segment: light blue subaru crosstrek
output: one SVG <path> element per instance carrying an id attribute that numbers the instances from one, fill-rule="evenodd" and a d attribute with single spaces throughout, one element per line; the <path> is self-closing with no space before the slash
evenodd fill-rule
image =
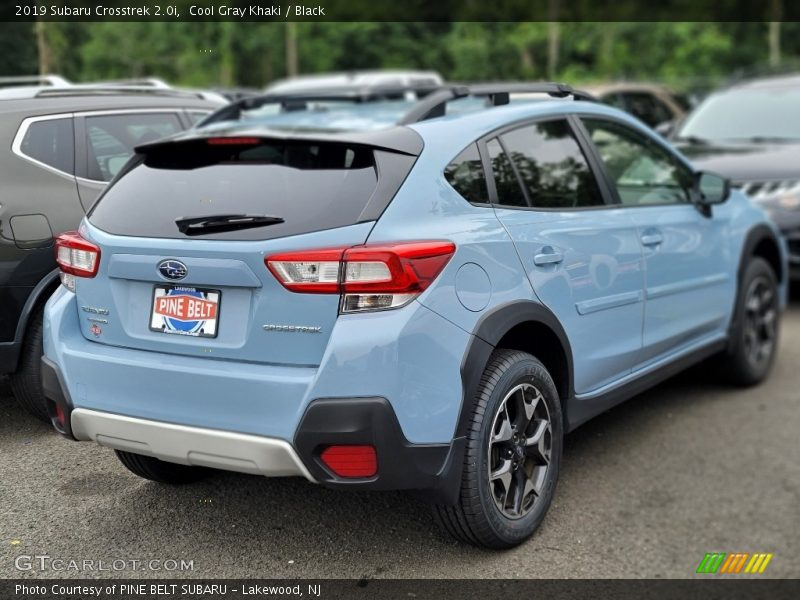
<path id="1" fill-rule="evenodd" d="M 700 360 L 714 357 L 735 384 L 754 385 L 766 378 L 776 354 L 780 314 L 786 302 L 787 254 L 764 212 L 716 175 L 696 172 L 678 152 L 636 119 L 559 84 L 487 85 L 436 89 L 418 102 L 393 101 L 342 111 L 326 105 L 259 118 L 247 112 L 259 102 L 246 100 L 196 130 L 140 147 L 75 232 L 58 237 L 56 248 L 63 284 L 46 305 L 42 374 L 55 428 L 66 436 L 114 448 L 123 465 L 139 476 L 165 483 L 193 482 L 213 468 L 270 476 L 298 476 L 336 489 L 413 490 L 430 498 L 443 528 L 461 540 L 496 549 L 525 541 L 542 521 L 555 492 L 565 432 Z"/>

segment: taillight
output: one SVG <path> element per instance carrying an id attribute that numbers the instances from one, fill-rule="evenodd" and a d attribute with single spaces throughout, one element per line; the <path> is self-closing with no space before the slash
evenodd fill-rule
<path id="1" fill-rule="evenodd" d="M 292 252 L 271 256 L 265 259 L 268 268 L 289 291 L 304 293 L 338 293 L 342 295 L 341 312 L 346 313 L 398 308 L 407 304 L 428 287 L 440 273 L 455 252 L 455 245 L 449 241 L 417 242 L 367 245 L 354 247 Z"/>
<path id="2" fill-rule="evenodd" d="M 70 291 L 75 291 L 75 277 L 92 278 L 97 274 L 100 258 L 100 248 L 94 244 L 86 240 L 76 230 L 60 234 L 55 241 L 55 249 L 56 261 L 61 271 L 61 281 Z"/>
<path id="3" fill-rule="evenodd" d="M 339 282 L 341 263 L 344 249 L 326 249 L 327 250 L 293 252 L 271 256 L 265 259 L 266 265 L 276 278 L 288 289 L 293 292 L 316 293 L 339 293 Z"/>
<path id="4" fill-rule="evenodd" d="M 326 448 L 320 455 L 322 461 L 336 476 L 347 478 L 365 478 L 372 477 L 377 474 L 377 458 L 375 448 L 370 445 L 334 445 Z"/>

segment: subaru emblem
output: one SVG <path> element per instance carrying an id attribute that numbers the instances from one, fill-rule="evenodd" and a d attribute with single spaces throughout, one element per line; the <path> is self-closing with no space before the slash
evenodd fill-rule
<path id="1" fill-rule="evenodd" d="M 164 260 L 159 263 L 157 268 L 162 277 L 171 280 L 180 280 L 187 276 L 188 270 L 185 264 L 177 260 L 169 259 L 168 260 Z"/>

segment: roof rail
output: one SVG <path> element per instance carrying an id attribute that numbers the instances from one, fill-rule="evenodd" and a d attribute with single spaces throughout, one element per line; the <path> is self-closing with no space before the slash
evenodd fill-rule
<path id="1" fill-rule="evenodd" d="M 304 110 L 310 102 L 344 102 L 361 103 L 384 100 L 406 99 L 407 95 L 413 94 L 416 99 L 424 98 L 442 89 L 439 85 L 426 84 L 394 85 L 379 84 L 374 86 L 350 87 L 340 87 L 283 93 L 279 92 L 269 93 L 239 99 L 213 113 L 200 122 L 197 126 L 202 126 L 217 122 L 240 120 L 243 111 L 256 109 L 269 104 L 280 105 L 286 112 Z"/>
<path id="2" fill-rule="evenodd" d="M 25 86 L 67 86 L 72 85 L 69 81 L 62 77 L 57 75 L 35 75 L 31 76 L 8 76 L 0 77 L 0 87 Z"/>
<path id="3" fill-rule="evenodd" d="M 512 94 L 546 94 L 553 97 L 560 98 L 571 96 L 576 100 L 591 101 L 597 100 L 589 93 L 574 89 L 570 86 L 562 83 L 544 82 L 532 83 L 516 82 L 504 83 L 485 83 L 466 85 L 457 85 L 440 89 L 424 98 L 417 104 L 397 123 L 403 126 L 446 115 L 446 103 L 460 98 L 471 97 L 486 97 L 490 106 L 501 106 L 509 103 Z"/>
<path id="4" fill-rule="evenodd" d="M 390 86 L 382 85 L 357 88 L 319 90 L 293 93 L 270 93 L 254 97 L 243 98 L 219 109 L 198 123 L 198 128 L 214 123 L 240 120 L 243 112 L 256 109 L 269 104 L 278 104 L 287 112 L 305 110 L 311 102 L 347 101 L 357 103 L 403 98 L 410 92 L 415 93 L 418 100 L 413 106 L 397 123 L 402 126 L 446 115 L 447 102 L 466 97 L 485 97 L 491 107 L 509 104 L 512 94 L 545 94 L 559 98 L 571 96 L 576 100 L 597 101 L 591 94 L 577 90 L 566 84 L 546 82 L 533 83 L 513 82 L 506 83 L 455 84 L 446 86 L 420 85 Z"/>
<path id="5" fill-rule="evenodd" d="M 51 97 L 86 96 L 122 95 L 163 96 L 168 97 L 203 98 L 202 93 L 175 89 L 147 86 L 105 86 L 73 85 L 66 87 L 57 87 L 40 89 L 33 96 L 38 98 Z"/>
<path id="6" fill-rule="evenodd" d="M 150 87 L 162 89 L 173 89 L 171 85 L 160 79 L 156 78 L 128 78 L 130 79 L 108 80 L 104 80 L 93 82 L 74 84 L 81 87 Z"/>

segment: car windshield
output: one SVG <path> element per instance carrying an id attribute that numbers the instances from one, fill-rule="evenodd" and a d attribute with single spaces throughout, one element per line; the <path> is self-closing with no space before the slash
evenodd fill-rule
<path id="1" fill-rule="evenodd" d="M 713 95 L 704 102 L 688 117 L 677 135 L 678 139 L 696 139 L 710 141 L 792 142 L 800 140 L 800 87 L 776 87 L 767 88 L 742 88 Z"/>

